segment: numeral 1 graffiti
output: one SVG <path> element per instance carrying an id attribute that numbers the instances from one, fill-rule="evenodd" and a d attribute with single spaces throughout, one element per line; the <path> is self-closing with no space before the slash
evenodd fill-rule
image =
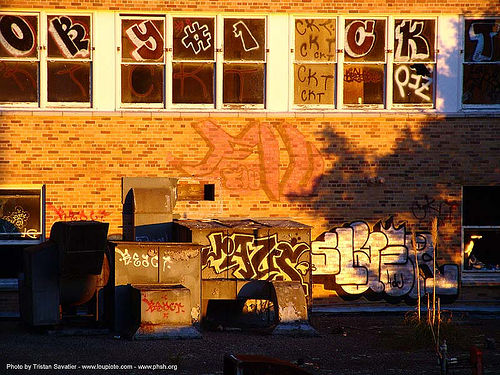
<path id="1" fill-rule="evenodd" d="M 367 222 L 353 222 L 343 227 L 335 228 L 325 233 L 312 243 L 313 276 L 324 275 L 334 278 L 334 283 L 344 293 L 354 295 L 360 295 L 366 292 L 370 292 L 390 297 L 417 297 L 417 282 L 421 282 L 421 294 L 431 291 L 435 282 L 437 293 L 441 295 L 456 295 L 458 291 L 458 266 L 453 264 L 444 265 L 437 270 L 434 280 L 432 271 L 433 263 L 433 247 L 431 235 L 426 233 L 416 233 L 417 259 L 412 245 L 411 234 L 407 233 L 404 223 L 396 228 L 390 220 L 384 224 L 379 221 L 371 230 Z M 417 261 L 423 275 L 417 275 L 415 265 Z"/>
<path id="2" fill-rule="evenodd" d="M 31 57 L 36 56 L 37 37 L 36 26 L 37 19 L 33 16 L 24 17 L 11 15 L 2 15 L 0 18 L 0 43 L 5 49 L 10 56 L 17 57 Z"/>
<path id="3" fill-rule="evenodd" d="M 259 44 L 256 39 L 251 32 L 248 27 L 244 22 L 240 20 L 233 25 L 233 31 L 235 38 L 240 38 L 243 48 L 246 52 L 258 49 L 259 48 Z"/>

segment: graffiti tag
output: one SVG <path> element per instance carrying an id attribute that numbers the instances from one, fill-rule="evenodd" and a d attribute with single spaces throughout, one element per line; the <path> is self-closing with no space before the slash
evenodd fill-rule
<path id="1" fill-rule="evenodd" d="M 130 254 L 128 249 L 125 248 L 123 251 L 118 248 L 115 249 L 115 254 L 119 255 L 119 258 L 117 257 L 118 262 L 122 262 L 126 266 L 132 266 L 136 268 L 147 268 L 151 267 L 154 268 L 158 268 L 158 263 L 159 261 L 157 251 L 153 250 L 148 251 L 148 253 L 139 255 L 136 251 Z M 162 258 L 162 270 L 170 269 L 173 262 L 170 256 L 165 256 L 165 254 Z"/>
<path id="2" fill-rule="evenodd" d="M 454 212 L 457 208 L 458 204 L 454 202 L 444 201 L 437 201 L 428 197 L 427 194 L 421 198 L 414 200 L 410 208 L 414 218 L 420 221 L 437 217 L 439 223 L 443 224 L 452 220 Z"/>
<path id="3" fill-rule="evenodd" d="M 163 36 L 151 20 L 146 20 L 141 23 L 135 24 L 128 28 L 125 32 L 127 36 L 136 47 L 131 53 L 132 57 L 137 61 L 152 60 L 159 60 L 163 55 Z"/>
<path id="4" fill-rule="evenodd" d="M 11 15 L 4 15 L 0 17 L 0 43 L 7 51 L 11 56 L 18 57 L 25 57 L 36 54 L 36 31 L 29 19 L 35 20 L 35 17 L 25 17 L 27 18 Z"/>
<path id="5" fill-rule="evenodd" d="M 259 44 L 256 39 L 253 35 L 248 27 L 244 22 L 240 20 L 233 25 L 233 33 L 235 38 L 240 38 L 244 51 L 248 52 L 259 48 Z"/>
<path id="6" fill-rule="evenodd" d="M 103 209 L 97 210 L 92 209 L 90 212 L 84 210 L 76 211 L 71 210 L 66 211 L 60 207 L 57 207 L 51 204 L 48 204 L 47 207 L 54 212 L 61 221 L 85 221 L 89 220 L 94 221 L 103 221 L 105 217 L 109 216 L 111 214 Z"/>
<path id="7" fill-rule="evenodd" d="M 180 170 L 192 176 L 209 176 L 220 177 L 223 181 L 224 187 L 228 189 L 251 189 L 257 186 L 264 190 L 270 200 L 279 200 L 281 196 L 307 196 L 313 192 L 324 170 L 324 162 L 323 158 L 313 143 L 306 140 L 303 134 L 287 122 L 275 127 L 285 145 L 288 155 L 289 163 L 284 175 L 280 181 L 280 147 L 278 138 L 270 125 L 258 122 L 253 123 L 245 128 L 242 132 L 235 136 L 230 135 L 211 120 L 192 125 L 210 147 L 207 153 L 201 162 L 194 164 L 173 159 L 174 165 Z M 258 166 L 254 164 L 250 167 L 242 162 L 253 154 L 256 148 L 259 156 Z"/>
<path id="8" fill-rule="evenodd" d="M 177 314 L 185 312 L 184 308 L 184 304 L 179 302 L 169 302 L 168 296 L 164 295 L 159 299 L 149 299 L 145 296 L 141 299 L 146 305 L 146 312 L 156 313 L 155 312 L 163 313 L 163 317 L 167 318 L 170 312 Z"/>
<path id="9" fill-rule="evenodd" d="M 430 57 L 431 49 L 430 41 L 426 39 L 426 36 L 422 35 L 424 29 L 425 23 L 433 23 L 433 20 L 420 21 L 412 20 L 403 20 L 395 29 L 396 48 L 395 49 L 395 59 L 398 60 L 413 61 L 419 59 L 426 59 Z"/>
<path id="10" fill-rule="evenodd" d="M 86 58 L 90 55 L 88 32 L 82 23 L 74 22 L 70 17 L 64 16 L 52 18 L 49 22 L 49 32 L 56 42 L 56 44 L 63 55 L 67 58 L 72 58 L 77 57 Z"/>
<path id="11" fill-rule="evenodd" d="M 326 275 L 334 277 L 334 282 L 344 293 L 352 295 L 360 295 L 366 292 L 371 292 L 391 297 L 417 297 L 417 283 L 421 283 L 421 295 L 431 291 L 435 282 L 438 295 L 456 295 L 458 291 L 458 266 L 453 264 L 445 265 L 436 271 L 434 280 L 432 271 L 433 265 L 433 247 L 431 235 L 426 233 L 416 233 L 417 260 L 412 244 L 411 234 L 407 233 L 404 223 L 396 228 L 390 220 L 384 224 L 379 221 L 371 230 L 367 222 L 353 222 L 343 227 L 337 228 L 325 233 L 312 243 L 312 253 L 313 275 Z M 418 262 L 422 274 L 417 275 L 415 264 Z"/>
<path id="12" fill-rule="evenodd" d="M 244 279 L 297 281 L 301 282 L 307 296 L 309 293 L 307 279 L 310 266 L 309 255 L 310 247 L 307 243 L 301 242 L 292 243 L 284 241 L 279 241 L 276 234 L 264 237 L 256 238 L 252 235 L 241 233 L 234 233 L 226 236 L 223 232 L 213 232 L 208 237 L 211 246 L 202 248 L 202 269 L 204 273 L 203 278 L 209 277 L 206 271 L 211 270 L 217 275 L 228 271 L 233 278 Z"/>

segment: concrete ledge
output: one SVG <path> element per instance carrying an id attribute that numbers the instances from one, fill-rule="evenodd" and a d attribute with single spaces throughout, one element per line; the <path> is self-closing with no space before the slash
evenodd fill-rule
<path id="1" fill-rule="evenodd" d="M 317 331 L 310 325 L 306 322 L 299 322 L 301 323 L 281 324 L 277 325 L 272 332 L 273 335 L 292 336 L 307 336 L 311 337 L 319 335 Z"/>

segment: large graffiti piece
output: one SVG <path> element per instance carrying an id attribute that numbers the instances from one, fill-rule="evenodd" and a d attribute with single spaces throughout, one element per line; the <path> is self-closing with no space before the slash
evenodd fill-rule
<path id="1" fill-rule="evenodd" d="M 290 124 L 284 123 L 276 126 L 276 130 L 268 124 L 257 122 L 251 124 L 236 136 L 232 136 L 211 120 L 192 125 L 205 141 L 209 148 L 205 156 L 201 162 L 195 163 L 186 162 L 174 159 L 173 164 L 180 170 L 192 176 L 220 177 L 225 188 L 231 190 L 254 190 L 263 189 L 270 200 L 279 200 L 281 196 L 307 196 L 313 192 L 324 170 L 324 162 L 323 158 L 313 143 L 306 140 L 304 135 Z M 280 136 L 286 147 L 289 162 L 285 172 L 280 179 L 280 146 L 276 131 Z M 256 151 L 258 155 L 258 161 L 251 160 L 250 156 Z"/>
<path id="2" fill-rule="evenodd" d="M 409 297 L 415 299 L 418 295 L 418 287 L 416 283 L 420 283 L 420 291 L 421 295 L 432 291 L 435 283 L 437 295 L 458 295 L 458 266 L 453 264 L 446 264 L 438 269 L 433 279 L 433 252 L 432 235 L 425 233 L 415 233 L 416 257 L 412 242 L 412 235 L 406 232 L 405 224 L 395 227 L 391 219 L 385 223 L 379 222 L 371 229 L 365 221 L 353 222 L 345 226 L 333 229 L 325 233 L 312 243 L 312 253 L 313 275 L 324 275 L 334 278 L 334 285 L 341 293 L 351 295 L 361 295 L 365 293 L 370 293 L 391 298 Z M 416 266 L 417 260 L 420 271 L 417 275 Z"/>
<path id="3" fill-rule="evenodd" d="M 217 275 L 228 272 L 227 276 L 231 278 L 242 279 L 297 281 L 301 282 L 306 294 L 309 296 L 308 283 L 310 268 L 310 246 L 304 242 L 295 242 L 279 241 L 276 234 L 257 238 L 252 235 L 243 233 L 235 233 L 228 235 L 222 232 L 213 232 L 208 237 L 211 246 L 202 248 L 202 264 L 203 278 L 207 278 L 206 271 L 210 270 Z"/>

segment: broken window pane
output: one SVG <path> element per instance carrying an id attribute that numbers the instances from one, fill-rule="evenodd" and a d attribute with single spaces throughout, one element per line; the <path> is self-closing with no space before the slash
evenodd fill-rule
<path id="1" fill-rule="evenodd" d="M 173 103 L 204 103 L 209 104 L 214 103 L 214 63 L 173 63 Z"/>
<path id="2" fill-rule="evenodd" d="M 344 88 L 343 92 L 345 104 L 384 104 L 384 65 L 362 65 L 346 64 L 344 67 Z"/>
<path id="3" fill-rule="evenodd" d="M 393 95 L 393 102 L 396 104 L 432 104 L 433 100 L 434 64 L 428 64 L 416 63 L 414 64 L 394 64 Z"/>
<path id="4" fill-rule="evenodd" d="M 89 58 L 90 54 L 91 16 L 48 16 L 48 45 L 47 49 L 49 57 L 56 58 L 64 58 L 68 59 L 77 58 Z"/>
<path id="5" fill-rule="evenodd" d="M 90 102 L 90 62 L 84 62 L 49 61 L 47 65 L 48 69 L 48 102 Z"/>
<path id="6" fill-rule="evenodd" d="M 264 71 L 265 64 L 224 64 L 223 75 L 223 103 L 260 104 L 264 104 L 264 80 L 265 76 Z"/>
<path id="7" fill-rule="evenodd" d="M 464 64 L 463 69 L 463 97 L 462 99 L 464 104 L 500 104 L 500 64 Z"/>
<path id="8" fill-rule="evenodd" d="M 345 61 L 350 62 L 356 61 L 359 62 L 385 62 L 385 34 L 386 20 L 375 19 L 361 20 L 357 19 L 355 20 L 346 20 L 345 29 Z"/>
<path id="9" fill-rule="evenodd" d="M 465 36 L 465 62 L 496 62 L 500 61 L 500 19 L 474 19 L 474 20 L 465 20 L 465 28 L 464 32 Z"/>
<path id="10" fill-rule="evenodd" d="M 163 103 L 163 75 L 164 67 L 161 65 L 148 65 L 142 64 L 128 65 L 122 65 L 121 80 L 122 89 L 121 90 L 122 103 Z"/>
<path id="11" fill-rule="evenodd" d="M 467 270 L 496 271 L 500 271 L 500 252 L 497 245 L 500 243 L 500 229 L 480 229 L 464 228 L 464 269 Z"/>
<path id="12" fill-rule="evenodd" d="M 173 22 L 173 58 L 176 60 L 214 60 L 214 54 L 215 36 L 214 33 L 214 18 L 193 18 L 189 17 L 181 18 L 174 17 Z"/>
<path id="13" fill-rule="evenodd" d="M 334 76 L 335 64 L 294 64 L 294 104 L 334 104 L 335 83 Z"/>
<path id="14" fill-rule="evenodd" d="M 0 62 L 0 102 L 36 102 L 38 98 L 38 62 L 1 61 Z"/>
<path id="15" fill-rule="evenodd" d="M 136 62 L 140 61 L 149 62 L 156 62 L 163 61 L 164 55 L 164 21 L 157 19 L 124 19 L 122 22 L 122 62 Z"/>
<path id="16" fill-rule="evenodd" d="M 394 51 L 394 57 L 395 61 L 422 61 L 431 62 L 435 61 L 435 19 L 422 20 L 408 19 L 395 20 Z"/>
<path id="17" fill-rule="evenodd" d="M 295 61 L 335 61 L 336 51 L 336 19 L 295 19 Z"/>
<path id="18" fill-rule="evenodd" d="M 224 18 L 224 59 L 227 61 L 238 61 L 242 60 L 265 61 L 266 44 L 265 39 L 265 19 L 261 18 Z"/>
<path id="19" fill-rule="evenodd" d="M 38 16 L 3 14 L 0 13 L 0 58 L 8 57 L 21 58 L 38 58 Z"/>

